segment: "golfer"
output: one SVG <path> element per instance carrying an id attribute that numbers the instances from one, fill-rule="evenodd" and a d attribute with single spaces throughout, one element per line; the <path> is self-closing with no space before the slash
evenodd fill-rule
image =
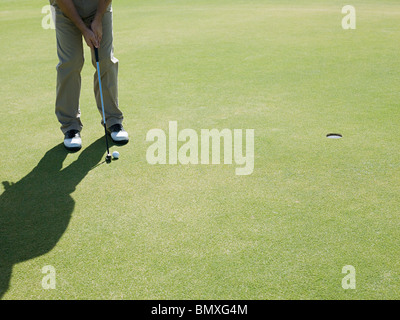
<path id="1" fill-rule="evenodd" d="M 81 86 L 81 71 L 84 63 L 83 44 L 82 37 L 91 49 L 92 66 L 96 67 L 94 48 L 98 47 L 107 131 L 114 142 L 122 144 L 129 142 L 128 134 L 122 127 L 123 116 L 118 104 L 118 90 L 117 86 L 118 74 L 118 62 L 113 53 L 113 29 L 111 0 L 50 0 L 50 4 L 54 7 L 57 45 L 57 52 L 59 60 L 57 67 L 57 80 L 55 110 L 56 115 L 61 125 L 61 129 L 64 134 L 64 145 L 69 150 L 79 150 L 82 145 L 80 132 L 82 129 L 81 114 L 79 102 Z M 98 111 L 102 113 L 97 71 L 94 75 L 94 90 Z"/>

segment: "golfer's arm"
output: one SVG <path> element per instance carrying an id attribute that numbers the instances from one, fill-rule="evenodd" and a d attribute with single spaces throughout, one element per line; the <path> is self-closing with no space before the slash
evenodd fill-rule
<path id="1" fill-rule="evenodd" d="M 82 33 L 87 29 L 87 27 L 78 13 L 74 4 L 72 0 L 57 0 L 56 2 L 59 7 L 64 14 L 71 20 Z"/>
<path id="2" fill-rule="evenodd" d="M 98 19 L 100 21 L 102 20 L 103 16 L 106 11 L 106 10 L 112 1 L 113 0 L 99 0 L 97 9 L 96 14 L 94 19 Z"/>

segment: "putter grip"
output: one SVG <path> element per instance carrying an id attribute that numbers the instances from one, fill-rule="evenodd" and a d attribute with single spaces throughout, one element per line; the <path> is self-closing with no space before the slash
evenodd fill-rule
<path id="1" fill-rule="evenodd" d="M 94 49 L 96 62 L 99 62 L 98 48 L 95 47 Z"/>

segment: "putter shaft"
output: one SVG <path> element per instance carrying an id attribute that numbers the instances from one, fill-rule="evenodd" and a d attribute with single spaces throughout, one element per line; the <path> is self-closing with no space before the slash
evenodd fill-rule
<path id="1" fill-rule="evenodd" d="M 95 55 L 96 61 L 97 70 L 99 87 L 100 97 L 102 109 L 103 120 L 103 124 L 105 131 L 105 138 L 106 142 L 107 154 L 106 159 L 111 156 L 110 155 L 108 142 L 107 133 L 106 122 L 104 106 L 103 96 L 101 80 L 100 70 L 99 59 L 98 48 L 94 48 Z"/>

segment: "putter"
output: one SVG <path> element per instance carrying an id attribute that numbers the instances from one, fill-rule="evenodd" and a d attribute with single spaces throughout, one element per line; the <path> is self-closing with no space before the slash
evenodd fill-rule
<path id="1" fill-rule="evenodd" d="M 97 68 L 98 79 L 99 85 L 99 89 L 101 102 L 103 119 L 103 124 L 105 132 L 105 136 L 107 152 L 106 159 L 105 157 L 106 162 L 110 162 L 111 160 L 111 156 L 109 150 L 108 140 L 107 136 L 106 121 L 104 107 L 103 95 L 102 90 L 101 78 L 100 71 L 99 59 L 98 48 L 95 47 L 94 49 L 96 62 Z"/>

